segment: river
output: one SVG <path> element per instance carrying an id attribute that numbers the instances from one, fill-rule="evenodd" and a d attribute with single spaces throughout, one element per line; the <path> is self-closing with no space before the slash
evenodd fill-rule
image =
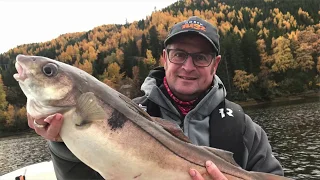
<path id="1" fill-rule="evenodd" d="M 281 163 L 283 165 L 286 176 L 296 179 L 320 179 L 320 137 L 319 133 L 320 125 L 320 101 L 312 102 L 287 105 L 280 105 L 267 107 L 245 108 L 245 112 L 256 122 L 264 128 L 268 135 L 275 156 Z M 0 138 L 0 175 L 31 164 L 40 162 L 50 160 L 50 156 L 48 152 L 48 148 L 45 140 L 35 134 L 30 133 L 12 137 Z"/>
<path id="2" fill-rule="evenodd" d="M 312 102 L 281 106 L 276 106 L 259 108 L 247 109 L 246 112 L 256 122 L 263 127 L 263 128 L 267 133 L 273 149 L 274 155 L 281 163 L 285 172 L 285 176 L 297 179 L 320 180 L 320 135 L 319 131 L 320 127 L 320 101 L 316 102 Z"/>

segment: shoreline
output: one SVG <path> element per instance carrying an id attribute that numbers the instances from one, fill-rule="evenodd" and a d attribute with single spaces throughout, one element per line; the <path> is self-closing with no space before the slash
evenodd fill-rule
<path id="1" fill-rule="evenodd" d="M 261 102 L 256 101 L 252 99 L 253 100 L 241 101 L 233 101 L 238 104 L 244 109 L 264 108 L 272 106 L 278 106 L 294 104 L 312 102 L 320 102 L 320 91 L 318 92 L 312 92 L 294 95 L 287 96 L 275 98 L 274 100 Z M 17 136 L 32 135 L 38 135 L 33 131 L 34 130 L 30 128 L 25 130 L 17 132 L 0 132 L 0 140 L 4 138 L 8 138 Z"/>
<path id="2" fill-rule="evenodd" d="M 293 95 L 284 96 L 282 97 L 278 97 L 270 101 L 267 101 L 259 102 L 255 100 L 239 101 L 233 101 L 236 103 L 240 105 L 244 108 L 261 108 L 265 107 L 274 106 L 288 105 L 298 103 L 315 102 L 319 101 L 320 103 L 320 91 L 318 92 L 311 92 Z"/>
<path id="3" fill-rule="evenodd" d="M 6 138 L 15 137 L 29 135 L 37 135 L 31 128 L 30 129 L 22 130 L 24 131 L 14 132 L 0 132 L 0 140 Z"/>

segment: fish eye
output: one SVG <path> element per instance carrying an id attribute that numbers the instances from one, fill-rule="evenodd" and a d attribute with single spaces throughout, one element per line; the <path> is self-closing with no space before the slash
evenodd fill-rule
<path id="1" fill-rule="evenodd" d="M 56 75 L 58 71 L 58 69 L 57 65 L 52 63 L 50 63 L 46 64 L 45 67 L 44 65 L 42 69 L 43 73 L 48 77 L 51 77 Z"/>

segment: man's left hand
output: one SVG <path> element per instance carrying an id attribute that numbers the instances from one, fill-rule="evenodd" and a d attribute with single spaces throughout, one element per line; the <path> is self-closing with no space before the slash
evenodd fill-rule
<path id="1" fill-rule="evenodd" d="M 206 161 L 206 169 L 208 173 L 213 180 L 227 180 L 227 179 L 223 174 L 212 161 Z M 193 180 L 204 180 L 204 179 L 200 173 L 196 170 L 195 169 L 191 169 L 190 168 L 189 173 Z"/>

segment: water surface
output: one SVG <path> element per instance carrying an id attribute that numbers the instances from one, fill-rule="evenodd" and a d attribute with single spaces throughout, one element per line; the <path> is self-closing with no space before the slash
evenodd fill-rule
<path id="1" fill-rule="evenodd" d="M 275 157 L 280 161 L 283 166 L 286 176 L 296 179 L 320 179 L 320 132 L 320 101 L 313 102 L 290 105 L 249 109 L 245 110 L 248 115 L 250 115 L 253 120 L 263 127 L 267 133 L 274 152 Z"/>

